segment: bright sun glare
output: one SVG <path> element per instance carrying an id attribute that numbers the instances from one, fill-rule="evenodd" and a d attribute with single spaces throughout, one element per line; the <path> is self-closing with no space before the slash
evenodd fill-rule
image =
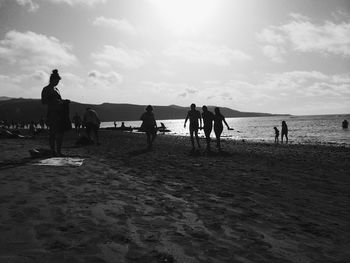
<path id="1" fill-rule="evenodd" d="M 213 19 L 217 9 L 219 1 L 215 0 L 151 0 L 165 24 L 173 30 L 178 33 L 183 33 L 196 31 L 202 28 Z"/>

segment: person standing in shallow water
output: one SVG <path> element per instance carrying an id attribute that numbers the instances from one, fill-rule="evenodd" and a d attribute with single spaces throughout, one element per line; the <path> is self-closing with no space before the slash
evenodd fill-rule
<path id="1" fill-rule="evenodd" d="M 283 143 L 283 138 L 285 135 L 286 141 L 287 144 L 288 142 L 288 127 L 285 121 L 283 119 L 282 124 L 281 139 L 281 143 Z"/>
<path id="2" fill-rule="evenodd" d="M 152 149 L 152 145 L 156 137 L 157 130 L 157 126 L 155 118 L 153 111 L 153 107 L 150 105 L 148 105 L 145 110 L 146 110 L 146 112 L 142 114 L 141 118 L 140 118 L 142 121 L 141 127 L 141 131 L 146 132 L 147 140 L 147 146 L 148 150 L 151 150 Z"/>
<path id="3" fill-rule="evenodd" d="M 221 142 L 220 140 L 221 134 L 223 130 L 223 124 L 224 122 L 228 130 L 232 130 L 227 123 L 224 116 L 221 114 L 219 106 L 215 108 L 214 123 L 214 130 L 216 138 L 217 143 L 217 147 L 220 152 L 221 150 Z"/>
<path id="4" fill-rule="evenodd" d="M 211 140 L 210 135 L 212 130 L 214 117 L 214 114 L 208 110 L 207 106 L 204 105 L 202 108 L 203 112 L 202 111 L 203 127 L 206 139 L 207 147 L 207 151 L 210 151 L 210 144 Z"/>
<path id="5" fill-rule="evenodd" d="M 200 112 L 197 109 L 196 111 L 196 106 L 195 104 L 191 104 L 190 109 L 190 111 L 188 111 L 184 124 L 184 128 L 186 128 L 186 125 L 188 118 L 190 122 L 189 128 L 190 136 L 192 147 L 192 151 L 196 150 L 195 149 L 195 147 L 193 135 L 194 133 L 195 135 L 198 147 L 199 149 L 200 147 L 200 146 L 198 134 L 199 127 L 202 127 L 202 121 Z M 199 121 L 200 122 L 200 126 L 199 125 Z"/>
<path id="6" fill-rule="evenodd" d="M 71 124 L 69 118 L 69 112 L 68 105 L 70 101 L 68 100 L 62 100 L 61 96 L 58 89 L 56 87 L 61 79 L 58 73 L 58 69 L 54 69 L 50 77 L 49 85 L 43 88 L 41 95 L 41 100 L 43 104 L 47 105 L 47 125 L 49 128 L 49 143 L 51 151 L 54 156 L 63 156 L 61 150 L 63 139 L 64 132 L 71 128 Z"/>

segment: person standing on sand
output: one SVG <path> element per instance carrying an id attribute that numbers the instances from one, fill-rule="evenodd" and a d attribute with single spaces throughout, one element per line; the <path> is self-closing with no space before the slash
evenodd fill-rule
<path id="1" fill-rule="evenodd" d="M 198 147 L 199 149 L 200 147 L 200 146 L 198 134 L 198 130 L 199 128 L 200 127 L 202 127 L 202 121 L 200 112 L 197 109 L 196 111 L 196 106 L 193 102 L 190 107 L 190 111 L 188 111 L 184 124 L 184 128 L 186 128 L 186 125 L 188 118 L 190 122 L 189 128 L 190 136 L 192 147 L 192 151 L 194 151 L 195 150 L 193 134 L 194 133 L 195 135 Z M 201 126 L 199 126 L 199 121 L 200 123 L 200 125 Z"/>
<path id="2" fill-rule="evenodd" d="M 83 126 L 87 127 L 86 128 L 86 131 L 89 138 L 92 142 L 94 141 L 91 135 L 91 131 L 92 132 L 97 145 L 100 145 L 98 133 L 98 130 L 100 126 L 100 120 L 96 111 L 88 107 L 86 110 L 84 114 L 83 121 Z"/>
<path id="3" fill-rule="evenodd" d="M 149 151 L 150 149 L 151 151 L 153 142 L 155 139 L 157 131 L 157 126 L 155 118 L 153 111 L 153 107 L 150 105 L 148 105 L 145 110 L 147 111 L 141 115 L 140 119 L 142 120 L 141 128 L 140 130 L 144 132 L 146 132 L 147 138 L 147 146 Z"/>
<path id="4" fill-rule="evenodd" d="M 206 139 L 207 146 L 207 150 L 209 153 L 210 149 L 210 144 L 211 140 L 210 135 L 212 130 L 214 117 L 214 114 L 208 110 L 207 106 L 204 105 L 202 108 L 203 112 L 202 113 L 203 123 L 203 127 Z"/>
<path id="5" fill-rule="evenodd" d="M 214 120 L 214 130 L 217 142 L 217 147 L 220 152 L 221 150 L 221 142 L 220 140 L 221 134 L 223 130 L 223 124 L 224 122 L 228 130 L 232 130 L 227 123 L 224 116 L 221 114 L 220 109 L 219 107 L 216 107 L 214 111 L 215 111 Z"/>
<path id="6" fill-rule="evenodd" d="M 62 100 L 61 96 L 58 89 L 56 87 L 61 79 L 58 73 L 58 69 L 54 69 L 50 77 L 49 85 L 43 88 L 41 95 L 41 102 L 47 106 L 47 125 L 49 128 L 49 143 L 51 151 L 54 156 L 63 156 L 61 150 L 63 139 L 64 132 L 71 128 L 71 124 L 69 118 L 69 110 L 68 106 L 70 101 L 68 100 Z M 66 122 L 69 121 L 69 123 Z"/>
<path id="7" fill-rule="evenodd" d="M 282 124 L 281 139 L 281 143 L 283 143 L 283 138 L 285 135 L 286 141 L 287 144 L 288 142 L 288 127 L 285 121 L 283 119 Z"/>
<path id="8" fill-rule="evenodd" d="M 274 127 L 275 133 L 275 144 L 278 144 L 279 140 L 279 131 L 277 127 Z"/>

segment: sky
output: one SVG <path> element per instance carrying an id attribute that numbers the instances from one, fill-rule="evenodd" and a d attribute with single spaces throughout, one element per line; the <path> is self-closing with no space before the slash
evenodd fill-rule
<path id="1" fill-rule="evenodd" d="M 42 88 L 47 85 L 52 70 L 57 68 L 62 79 L 58 86 L 63 98 L 83 103 L 98 104 L 106 102 L 139 104 L 188 106 L 194 102 L 197 106 L 208 105 L 227 107 L 242 111 L 274 113 L 285 113 L 297 115 L 332 114 L 350 113 L 350 0 L 121 0 L 0 0 L 0 96 L 31 98 L 40 98 Z"/>

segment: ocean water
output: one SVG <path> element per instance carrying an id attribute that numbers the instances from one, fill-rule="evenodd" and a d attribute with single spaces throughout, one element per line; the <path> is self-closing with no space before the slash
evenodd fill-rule
<path id="1" fill-rule="evenodd" d="M 332 144 L 337 145 L 350 146 L 350 129 L 342 129 L 342 122 L 345 118 L 350 122 L 350 115 L 317 115 L 315 116 L 283 116 L 261 117 L 227 118 L 226 121 L 233 130 L 227 130 L 225 126 L 223 131 L 222 138 L 236 140 L 242 140 L 258 142 L 274 142 L 274 132 L 273 127 L 276 126 L 281 131 L 281 123 L 284 119 L 288 126 L 288 131 L 289 143 L 296 144 Z M 168 129 L 172 131 L 166 134 L 172 135 L 189 136 L 188 127 L 188 122 L 186 130 L 183 126 L 184 119 L 177 119 L 175 120 L 157 120 L 158 127 L 162 121 Z M 141 121 L 125 121 L 125 126 L 140 127 Z M 100 127 L 114 127 L 113 122 L 103 122 Z M 199 136 L 204 138 L 204 131 L 200 130 Z M 120 127 L 121 122 L 117 122 L 117 127 Z M 214 138 L 214 132 L 210 135 Z"/>

